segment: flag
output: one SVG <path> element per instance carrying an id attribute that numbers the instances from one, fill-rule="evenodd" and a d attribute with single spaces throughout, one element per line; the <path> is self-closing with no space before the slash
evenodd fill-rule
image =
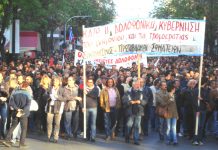
<path id="1" fill-rule="evenodd" d="M 74 37 L 72 27 L 70 27 L 69 30 L 69 42 L 71 43 L 74 39 Z"/>
<path id="2" fill-rule="evenodd" d="M 158 65 L 160 58 L 157 58 L 159 59 L 155 62 L 154 66 L 156 67 Z"/>

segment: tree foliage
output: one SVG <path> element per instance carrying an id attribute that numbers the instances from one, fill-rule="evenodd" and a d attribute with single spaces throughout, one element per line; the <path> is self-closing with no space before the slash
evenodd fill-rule
<path id="1" fill-rule="evenodd" d="M 92 18 L 88 21 L 84 20 L 74 20 L 80 27 L 82 24 L 91 25 L 96 25 L 105 24 L 113 20 L 115 13 L 114 5 L 112 0 L 30 0 L 1 0 L 0 7 L 0 26 L 1 30 L 0 39 L 3 38 L 3 34 L 5 30 L 9 25 L 12 20 L 12 17 L 19 18 L 21 25 L 21 30 L 33 30 L 39 32 L 41 35 L 42 49 L 48 49 L 47 33 L 52 33 L 58 28 L 63 29 L 64 25 L 69 18 L 73 16 L 89 16 Z M 1 28 L 3 24 L 6 27 Z M 10 12 L 4 13 L 9 10 Z M 19 12 L 16 10 L 19 8 Z M 4 15 L 7 14 L 7 17 Z"/>

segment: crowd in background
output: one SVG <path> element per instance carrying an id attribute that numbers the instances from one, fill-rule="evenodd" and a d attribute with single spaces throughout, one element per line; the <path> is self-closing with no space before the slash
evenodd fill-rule
<path id="1" fill-rule="evenodd" d="M 96 132 L 105 131 L 105 140 L 113 140 L 118 136 L 124 136 L 127 143 L 131 142 L 132 138 L 135 145 L 139 145 L 140 138 L 157 132 L 161 141 L 174 145 L 178 144 L 177 136 L 184 136 L 191 140 L 194 145 L 203 145 L 208 134 L 218 138 L 218 68 L 218 64 L 217 60 L 207 56 L 204 57 L 201 90 L 201 97 L 198 96 L 198 87 L 200 58 L 183 56 L 175 57 L 161 57 L 156 65 L 157 58 L 148 58 L 148 66 L 140 65 L 140 78 L 138 78 L 138 69 L 136 61 L 131 65 L 133 66 L 116 68 L 115 65 L 110 68 L 106 68 L 103 62 L 95 66 L 87 63 L 86 72 L 86 83 L 87 88 L 84 91 L 83 72 L 82 65 L 78 63 L 74 67 L 74 56 L 71 52 L 65 54 L 65 58 L 63 63 L 62 56 L 57 53 L 47 57 L 42 55 L 40 58 L 34 59 L 25 58 L 19 59 L 15 62 L 11 61 L 9 66 L 1 62 L 0 83 L 0 138 L 9 141 L 15 142 L 17 137 L 20 141 L 20 146 L 25 146 L 25 139 L 27 130 L 30 132 L 38 132 L 47 135 L 48 141 L 57 143 L 60 135 L 69 140 L 77 137 L 83 130 L 83 112 L 87 111 L 87 139 L 95 143 L 96 137 Z M 156 107 L 167 107 L 169 115 L 165 117 L 158 116 L 156 112 Z M 31 100 L 35 100 L 38 105 L 38 111 L 30 111 Z M 198 134 L 195 133 L 196 116 L 199 116 Z M 17 136 L 18 132 L 14 133 L 15 127 L 20 124 L 21 136 Z M 83 94 L 86 94 L 87 102 L 86 107 L 84 110 L 83 101 Z"/>

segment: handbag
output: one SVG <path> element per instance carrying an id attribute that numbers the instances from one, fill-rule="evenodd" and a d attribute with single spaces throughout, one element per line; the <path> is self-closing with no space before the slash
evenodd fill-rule
<path id="1" fill-rule="evenodd" d="M 38 109 L 38 105 L 36 101 L 32 99 L 31 102 L 30 107 L 30 111 L 37 111 Z"/>
<path id="2" fill-rule="evenodd" d="M 170 113 L 169 115 L 168 107 L 166 106 L 156 106 L 156 108 L 155 112 L 159 117 L 167 119 L 168 118 L 170 118 Z"/>

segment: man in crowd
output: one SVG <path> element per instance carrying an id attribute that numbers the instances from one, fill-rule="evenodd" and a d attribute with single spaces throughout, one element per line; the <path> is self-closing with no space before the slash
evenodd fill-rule
<path id="1" fill-rule="evenodd" d="M 140 90 L 140 81 L 138 80 L 134 81 L 133 80 L 133 84 L 132 88 L 128 92 L 126 97 L 123 102 L 125 111 L 125 115 L 127 116 L 126 130 L 125 135 L 126 136 L 125 139 L 126 143 L 129 143 L 130 141 L 130 137 L 131 129 L 133 129 L 134 135 L 133 133 L 134 143 L 136 145 L 140 145 L 139 140 L 139 131 L 141 122 L 141 118 L 144 114 L 144 108 L 146 104 L 145 98 L 142 90 Z"/>

